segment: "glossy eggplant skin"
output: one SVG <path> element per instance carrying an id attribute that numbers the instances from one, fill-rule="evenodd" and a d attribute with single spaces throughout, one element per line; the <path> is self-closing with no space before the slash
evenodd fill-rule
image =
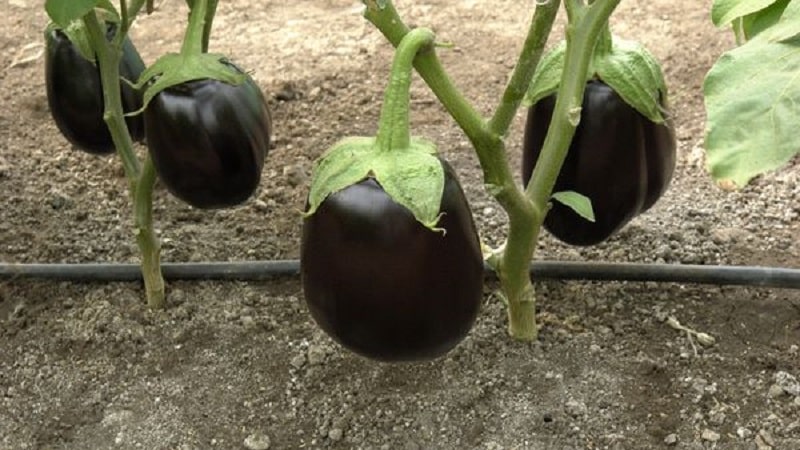
<path id="1" fill-rule="evenodd" d="M 676 143 L 673 128 L 669 122 L 662 124 L 653 123 L 630 106 L 606 84 L 595 80 L 587 83 L 582 107 L 581 118 L 553 192 L 574 191 L 589 197 L 592 203 L 596 221 L 592 222 L 585 220 L 567 206 L 555 201 L 544 222 L 545 228 L 558 239 L 568 244 L 581 246 L 594 245 L 604 241 L 638 215 L 651 207 L 668 187 L 676 164 Z M 550 95 L 529 108 L 524 137 L 522 171 L 523 181 L 527 185 L 544 142 L 555 104 L 555 97 Z"/>
<path id="2" fill-rule="evenodd" d="M 383 361 L 427 360 L 441 356 L 457 345 L 470 330 L 478 313 L 483 295 L 483 265 L 479 241 L 468 203 L 451 167 L 442 160 L 445 171 L 445 186 L 440 210 L 442 215 L 438 226 L 446 230 L 444 234 L 427 229 L 416 220 L 409 210 L 393 201 L 373 178 L 368 178 L 328 197 L 314 214 L 305 219 L 301 244 L 301 275 L 306 304 L 317 324 L 343 346 L 366 357 Z"/>
<path id="3" fill-rule="evenodd" d="M 148 148 L 159 178 L 173 195 L 197 208 L 212 209 L 235 206 L 247 200 L 254 192 L 259 184 L 264 161 L 269 149 L 271 132 L 271 119 L 263 93 L 249 75 L 242 84 L 232 85 L 216 80 L 206 79 L 186 82 L 163 90 L 153 97 L 144 113 Z"/>
<path id="4" fill-rule="evenodd" d="M 45 60 L 45 78 L 48 103 L 51 114 L 59 130 L 72 145 L 88 153 L 101 155 L 113 153 L 115 149 L 110 133 L 103 118 L 104 108 L 104 99 L 99 67 L 83 57 L 62 31 L 52 27 L 45 34 L 46 47 Z M 119 68 L 120 76 L 132 82 L 136 81 L 145 67 L 141 57 L 128 37 L 123 42 L 123 53 Z M 139 110 L 142 106 L 142 97 L 140 92 L 121 81 L 120 86 L 123 111 L 128 112 Z M 144 141 L 144 124 L 141 115 L 125 118 L 131 138 L 135 141 Z M 107 33 L 109 40 L 113 37 L 115 26 L 109 24 Z"/>

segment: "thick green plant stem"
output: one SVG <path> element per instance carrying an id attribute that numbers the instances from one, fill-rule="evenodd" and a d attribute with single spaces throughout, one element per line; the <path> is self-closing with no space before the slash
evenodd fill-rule
<path id="1" fill-rule="evenodd" d="M 412 75 L 412 68 L 414 59 L 417 54 L 423 51 L 423 47 L 430 47 L 434 40 L 434 34 L 430 29 L 418 28 L 408 33 L 397 48 L 393 62 L 389 84 L 386 88 L 376 140 L 378 147 L 381 151 L 390 151 L 395 148 L 407 148 L 410 144 L 409 117 L 409 92 Z"/>
<path id="2" fill-rule="evenodd" d="M 122 54 L 122 39 L 118 35 L 111 44 L 106 41 L 105 34 L 94 12 L 90 12 L 83 19 L 88 31 L 100 70 L 102 86 L 104 95 L 105 120 L 122 163 L 128 180 L 130 196 L 134 206 L 134 220 L 138 244 L 140 249 L 142 273 L 148 305 L 156 310 L 165 306 L 165 288 L 160 266 L 160 245 L 153 228 L 152 205 L 152 193 L 156 178 L 154 167 L 148 158 L 142 169 L 133 148 L 133 143 L 125 122 L 120 93 L 120 82 L 119 65 Z"/>
<path id="3" fill-rule="evenodd" d="M 120 31 L 111 44 L 106 41 L 104 29 L 94 12 L 90 12 L 83 19 L 93 48 L 97 56 L 97 62 L 99 66 L 104 97 L 104 105 L 105 109 L 104 118 L 108 126 L 113 142 L 121 159 L 128 181 L 136 180 L 140 172 L 140 165 L 133 150 L 133 143 L 127 128 L 124 116 L 119 85 L 119 66 L 122 56 L 122 41 L 124 37 Z"/>
<path id="4" fill-rule="evenodd" d="M 541 155 L 533 171 L 526 193 L 531 202 L 535 216 L 531 221 L 509 210 L 509 235 L 498 272 L 506 293 L 508 302 L 509 332 L 512 336 L 524 339 L 536 335 L 536 327 L 530 323 L 529 317 L 534 315 L 534 294 L 526 266 L 533 256 L 541 228 L 549 206 L 550 197 L 579 120 L 586 77 L 595 46 L 604 31 L 608 32 L 607 21 L 620 0 L 597 0 L 589 6 L 580 6 L 576 3 L 570 3 L 570 21 L 567 26 L 567 43 L 566 58 L 553 117 Z"/>
<path id="5" fill-rule="evenodd" d="M 165 305 L 165 285 L 162 274 L 160 259 L 160 243 L 153 226 L 153 206 L 152 196 L 157 176 L 154 165 L 149 157 L 147 157 L 137 184 L 134 197 L 134 204 L 137 241 L 142 257 L 141 265 L 147 301 L 149 306 L 153 309 L 162 309 Z"/>
<path id="6" fill-rule="evenodd" d="M 123 35 L 127 33 L 131 25 L 145 4 L 145 0 L 132 0 L 129 5 L 126 6 L 126 0 L 120 0 L 120 11 L 122 22 L 121 26 L 123 33 Z M 153 12 L 148 10 L 148 13 Z"/>
<path id="7" fill-rule="evenodd" d="M 203 33 L 202 44 L 202 51 L 207 52 L 208 50 L 212 26 L 218 3 L 218 0 L 210 0 L 206 11 L 205 18 Z"/>
<path id="8" fill-rule="evenodd" d="M 216 1 L 212 0 L 193 0 L 190 5 L 190 11 L 189 22 L 182 42 L 181 53 L 185 55 L 204 53 L 207 48 L 208 39 L 206 35 L 207 12 L 211 11 L 212 17 L 216 6 Z M 212 10 L 209 9 L 210 3 L 214 4 Z M 209 33 L 211 25 L 209 21 Z"/>
<path id="9" fill-rule="evenodd" d="M 516 65 L 511 77 L 502 96 L 500 104 L 489 122 L 489 127 L 492 132 L 501 135 L 506 134 L 517 112 L 540 59 L 543 54 L 560 4 L 560 0 L 551 0 L 545 5 L 537 6 L 525 41 Z"/>

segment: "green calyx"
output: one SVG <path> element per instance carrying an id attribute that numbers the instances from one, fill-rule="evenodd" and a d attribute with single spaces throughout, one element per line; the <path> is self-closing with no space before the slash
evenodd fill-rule
<path id="1" fill-rule="evenodd" d="M 628 104 L 654 123 L 662 123 L 667 119 L 665 108 L 667 90 L 660 64 L 640 43 L 615 37 L 606 32 L 599 39 L 585 80 L 598 79 L 608 85 Z M 558 90 L 566 52 L 566 43 L 562 42 L 541 59 L 522 104 L 529 107 L 543 98 L 553 94 Z"/>
<path id="2" fill-rule="evenodd" d="M 389 84 L 386 90 L 377 137 L 352 137 L 343 139 L 320 157 L 314 168 L 309 195 L 306 216 L 311 216 L 328 196 L 370 177 L 374 178 L 394 201 L 408 209 L 418 221 L 428 228 L 435 230 L 438 222 L 440 205 L 444 187 L 444 172 L 434 144 L 422 138 L 411 137 L 409 131 L 409 91 L 414 58 L 422 49 L 431 47 L 434 40 L 433 32 L 423 27 L 411 31 L 405 36 L 396 51 Z"/>
<path id="3" fill-rule="evenodd" d="M 87 30 L 82 20 L 77 20 L 72 22 L 66 27 L 62 27 L 53 22 L 49 23 L 45 30 L 45 40 L 49 34 L 55 30 L 62 32 L 68 39 L 81 56 L 95 65 L 96 63 L 95 53 Z"/>
<path id="4" fill-rule="evenodd" d="M 142 73 L 135 87 L 140 89 L 145 88 L 143 95 L 143 111 L 152 98 L 160 92 L 170 87 L 190 81 L 206 79 L 218 80 L 233 85 L 239 85 L 247 79 L 247 75 L 233 66 L 223 55 L 219 54 L 206 53 L 211 21 L 217 4 L 217 0 L 193 0 L 190 5 L 191 9 L 189 22 L 180 53 L 169 53 L 162 56 Z M 141 111 L 137 111 L 129 114 L 136 114 Z"/>

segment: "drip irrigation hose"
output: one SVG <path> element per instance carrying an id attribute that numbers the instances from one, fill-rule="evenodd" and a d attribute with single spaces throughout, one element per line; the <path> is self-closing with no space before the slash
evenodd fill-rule
<path id="1" fill-rule="evenodd" d="M 642 281 L 721 285 L 735 285 L 780 288 L 800 289 L 800 269 L 747 266 L 732 266 L 614 263 L 547 261 L 537 261 L 530 265 L 532 280 Z M 277 260 L 273 261 L 184 263 L 163 263 L 162 270 L 164 278 L 172 280 L 263 280 L 282 277 L 299 277 L 300 269 L 299 260 Z M 34 279 L 79 282 L 141 281 L 140 265 L 136 264 L 111 263 L 71 264 L 13 264 L 0 264 L 0 280 Z M 496 279 L 495 273 L 486 267 L 487 278 Z"/>

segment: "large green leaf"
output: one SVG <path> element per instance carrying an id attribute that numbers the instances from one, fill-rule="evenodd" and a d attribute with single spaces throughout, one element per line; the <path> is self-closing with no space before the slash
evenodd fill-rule
<path id="1" fill-rule="evenodd" d="M 797 131 L 797 125 L 800 120 L 800 38 L 777 42 L 769 39 L 768 33 L 764 32 L 745 44 L 723 55 L 707 75 L 704 85 L 707 118 L 705 142 L 708 168 L 714 178 L 719 181 L 730 181 L 741 187 L 758 174 L 781 167 L 800 151 L 800 135 Z"/>
<path id="2" fill-rule="evenodd" d="M 748 15 L 742 18 L 742 29 L 747 40 L 754 38 L 758 34 L 774 26 L 780 19 L 790 0 L 778 0 L 767 8 Z"/>
<path id="3" fill-rule="evenodd" d="M 778 0 L 715 0 L 712 6 L 711 18 L 713 23 L 718 27 L 722 27 L 730 24 L 735 20 L 756 12 L 760 11 L 768 7 Z"/>
<path id="4" fill-rule="evenodd" d="M 80 18 L 89 12 L 97 6 L 100 0 L 46 0 L 45 5 L 45 9 L 52 21 L 63 28 L 68 27 L 71 22 Z"/>
<path id="5" fill-rule="evenodd" d="M 800 0 L 791 0 L 785 8 L 776 23 L 761 33 L 758 37 L 771 41 L 783 41 L 790 40 L 800 35 Z"/>

